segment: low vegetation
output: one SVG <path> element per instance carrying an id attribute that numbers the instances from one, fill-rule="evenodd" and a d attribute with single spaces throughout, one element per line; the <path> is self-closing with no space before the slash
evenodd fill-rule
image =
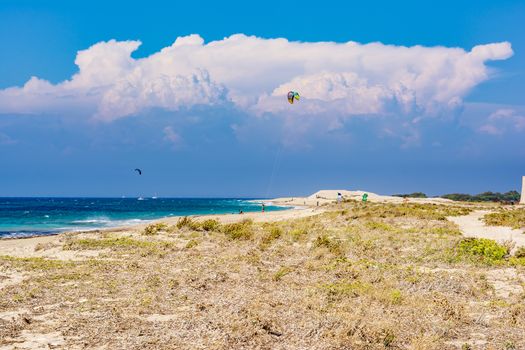
<path id="1" fill-rule="evenodd" d="M 351 219 L 368 218 L 398 218 L 403 217 L 410 218 L 436 220 L 446 220 L 446 217 L 452 216 L 468 215 L 473 209 L 462 206 L 450 206 L 431 204 L 416 204 L 412 203 L 396 204 L 361 203 L 356 203 L 348 202 L 352 206 L 345 211 Z"/>
<path id="2" fill-rule="evenodd" d="M 480 238 L 465 238 L 459 242 L 459 250 L 462 255 L 478 259 L 482 262 L 490 263 L 496 263 L 502 261 L 509 253 L 508 248 L 501 245 L 492 240 Z"/>
<path id="3" fill-rule="evenodd" d="M 492 226 L 506 226 L 511 227 L 517 229 L 525 229 L 525 209 L 517 209 L 515 210 L 502 210 L 498 212 L 490 213 L 484 216 L 483 219 L 486 224 Z"/>
<path id="4" fill-rule="evenodd" d="M 4 256 L 0 256 L 0 263 L 7 264 L 14 267 L 26 270 L 36 270 L 45 271 L 68 268 L 74 265 L 74 263 L 69 261 L 53 260 L 40 257 L 20 257 Z"/>
<path id="5" fill-rule="evenodd" d="M 410 198 L 427 198 L 427 196 L 425 193 L 419 192 L 413 192 L 415 193 L 407 194 L 394 194 L 393 196 L 397 197 Z"/>
<path id="6" fill-rule="evenodd" d="M 447 194 L 440 196 L 443 198 L 450 199 L 455 201 L 476 202 L 509 202 L 518 203 L 520 200 L 520 194 L 514 190 L 503 193 L 495 192 L 486 192 L 475 195 L 455 193 L 451 194 Z"/>
<path id="7" fill-rule="evenodd" d="M 219 229 L 220 225 L 221 224 L 217 221 L 219 220 L 212 219 L 209 219 L 202 221 L 198 227 L 205 231 L 215 231 Z"/>
<path id="8" fill-rule="evenodd" d="M 88 250 L 111 249 L 113 250 L 142 248 L 153 247 L 161 244 L 165 245 L 170 243 L 168 242 L 164 242 L 160 243 L 136 239 L 128 237 L 116 237 L 112 238 L 96 239 L 91 238 L 71 239 L 66 242 L 63 247 L 64 250 Z"/>
<path id="9" fill-rule="evenodd" d="M 227 237 L 234 240 L 241 239 L 247 239 L 251 238 L 253 234 L 252 221 L 250 220 L 243 220 L 242 222 L 227 224 L 221 226 L 220 231 L 224 233 Z"/>
<path id="10" fill-rule="evenodd" d="M 187 228 L 192 229 L 196 229 L 198 225 L 191 217 L 182 217 L 177 221 L 176 226 L 177 229 Z"/>
<path id="11" fill-rule="evenodd" d="M 17 347 L 30 335 L 35 341 L 51 334 L 60 342 L 49 341 L 42 346 L 67 349 L 99 347 L 125 349 L 194 348 L 232 349 L 463 349 L 524 349 L 525 308 L 523 304 L 525 275 L 525 251 L 517 248 L 512 255 L 509 248 L 490 240 L 463 238 L 448 216 L 469 214 L 470 206 L 418 204 L 383 204 L 346 202 L 326 207 L 315 216 L 272 223 L 259 223 L 248 220 L 224 224 L 212 219 L 181 218 L 175 223 L 150 225 L 143 230 L 120 232 L 75 234 L 63 237 L 59 246 L 40 246 L 34 253 L 42 256 L 27 258 L 1 256 L 0 262 L 0 347 Z"/>
<path id="12" fill-rule="evenodd" d="M 218 220 L 214 219 L 208 219 L 201 221 L 194 220 L 190 217 L 183 217 L 178 220 L 176 226 L 175 224 L 176 229 L 187 229 L 197 231 L 216 231 L 220 229 L 220 224 Z"/>
<path id="13" fill-rule="evenodd" d="M 162 231 L 164 231 L 168 228 L 167 224 L 163 223 L 154 223 L 156 224 L 151 224 L 145 227 L 143 234 L 148 236 L 153 235 L 155 235 Z"/>

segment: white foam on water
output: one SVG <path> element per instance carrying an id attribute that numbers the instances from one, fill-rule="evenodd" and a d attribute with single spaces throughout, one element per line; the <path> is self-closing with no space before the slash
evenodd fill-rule
<path id="1" fill-rule="evenodd" d="M 89 226 L 89 224 L 93 224 L 97 226 L 93 228 L 108 227 L 126 226 L 133 225 L 143 223 L 151 221 L 152 220 L 138 219 L 112 219 L 105 217 L 99 218 L 90 218 L 82 220 L 78 220 L 72 221 L 72 224 L 88 224 L 88 225 L 80 227 L 76 227 L 74 228 L 84 229 Z"/>
<path id="2" fill-rule="evenodd" d="M 94 223 L 92 224 L 101 223 L 108 223 L 112 221 L 108 219 L 87 219 L 85 220 L 76 220 L 71 222 L 74 224 L 82 224 L 87 223 L 85 224 Z"/>

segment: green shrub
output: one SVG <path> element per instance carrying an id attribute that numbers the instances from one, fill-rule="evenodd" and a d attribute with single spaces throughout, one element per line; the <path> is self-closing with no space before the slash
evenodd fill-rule
<path id="1" fill-rule="evenodd" d="M 265 235 L 262 240 L 263 245 L 267 245 L 279 238 L 283 235 L 283 231 L 280 227 L 273 225 L 267 229 L 267 230 Z"/>
<path id="2" fill-rule="evenodd" d="M 201 222 L 199 226 L 205 231 L 215 231 L 219 229 L 220 225 L 219 221 L 214 219 L 208 219 L 202 222 Z"/>
<path id="3" fill-rule="evenodd" d="M 308 235 L 308 232 L 306 228 L 296 228 L 290 231 L 290 235 L 294 241 L 297 241 L 304 237 Z"/>
<path id="4" fill-rule="evenodd" d="M 332 239 L 325 234 L 322 234 L 317 237 L 313 244 L 315 248 L 316 247 L 323 247 L 328 248 L 328 250 L 332 253 L 336 255 L 342 255 L 343 253 L 343 249 L 341 243 Z"/>
<path id="5" fill-rule="evenodd" d="M 208 219 L 201 222 L 196 221 L 190 217 L 182 217 L 177 221 L 176 226 L 177 229 L 187 228 L 191 230 L 208 231 L 216 231 L 220 229 L 220 224 L 218 220 L 214 219 Z"/>
<path id="6" fill-rule="evenodd" d="M 249 239 L 253 235 L 252 228 L 252 222 L 248 220 L 244 220 L 243 222 L 222 225 L 221 230 L 223 233 L 231 239 Z"/>
<path id="7" fill-rule="evenodd" d="M 183 217 L 178 220 L 176 225 L 178 229 L 182 229 L 183 227 L 187 227 L 191 229 L 194 227 L 195 227 L 195 223 L 191 217 L 190 217 L 184 216 L 186 217 Z"/>
<path id="8" fill-rule="evenodd" d="M 169 227 L 164 223 L 157 223 L 155 224 L 151 224 L 145 227 L 144 231 L 141 233 L 144 235 L 155 235 L 160 232 L 165 230 Z"/>
<path id="9" fill-rule="evenodd" d="M 275 226 L 271 228 L 269 233 L 269 237 L 273 240 L 277 239 L 281 237 L 283 233 L 283 230 L 279 227 Z"/>
<path id="10" fill-rule="evenodd" d="M 508 249 L 494 241 L 489 239 L 477 238 L 465 238 L 459 242 L 459 249 L 462 254 L 469 256 L 478 257 L 489 262 L 494 262 L 502 260 L 508 253 Z"/>
<path id="11" fill-rule="evenodd" d="M 403 298 L 402 294 L 400 290 L 395 289 L 390 292 L 390 302 L 393 304 L 400 304 Z"/>
<path id="12" fill-rule="evenodd" d="M 196 240 L 192 239 L 188 241 L 185 247 L 186 249 L 190 249 L 198 245 L 200 243 Z"/>
<path id="13" fill-rule="evenodd" d="M 525 227 L 525 209 L 518 209 L 516 210 L 512 210 L 502 211 L 494 213 L 490 213 L 484 216 L 483 219 L 486 224 L 492 226 L 506 226 L 518 229 Z"/>

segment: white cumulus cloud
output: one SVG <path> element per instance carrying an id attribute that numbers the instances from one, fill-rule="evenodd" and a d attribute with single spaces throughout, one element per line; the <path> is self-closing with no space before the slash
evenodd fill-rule
<path id="1" fill-rule="evenodd" d="M 502 108 L 490 114 L 485 123 L 478 128 L 479 132 L 488 134 L 493 135 L 502 135 L 508 132 L 521 132 L 525 131 L 525 116 L 521 115 L 513 109 L 509 108 Z"/>
<path id="2" fill-rule="evenodd" d="M 63 113 L 84 115 L 103 120 L 111 120 L 139 113 L 150 108 L 173 110 L 201 105 L 214 106 L 224 104 L 232 104 L 242 110 L 255 114 L 269 113 L 306 114 L 326 114 L 344 116 L 371 114 L 438 115 L 444 111 L 455 110 L 473 87 L 490 78 L 490 70 L 486 63 L 492 60 L 508 59 L 513 53 L 510 43 L 506 42 L 475 46 L 469 51 L 459 48 L 385 45 L 380 43 L 291 42 L 285 39 L 266 39 L 238 34 L 224 39 L 207 43 L 197 34 L 179 38 L 171 45 L 145 58 L 134 58 L 130 56 L 140 45 L 139 41 L 112 41 L 98 43 L 78 53 L 75 62 L 79 71 L 66 81 L 56 84 L 34 77 L 21 87 L 11 87 L 0 91 L 0 113 Z M 291 107 L 286 101 L 286 94 L 290 89 L 301 93 L 301 101 Z"/>

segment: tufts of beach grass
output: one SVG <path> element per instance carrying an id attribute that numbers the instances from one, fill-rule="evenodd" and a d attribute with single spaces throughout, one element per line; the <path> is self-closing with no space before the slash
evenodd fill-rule
<path id="1" fill-rule="evenodd" d="M 261 217 L 223 221 L 219 218 L 185 218 L 134 229 L 60 235 L 52 243 L 38 246 L 30 256 L 0 256 L 0 348 L 37 348 L 41 346 L 64 349 L 365 349 L 525 349 L 525 291 L 525 255 L 509 255 L 510 247 L 488 240 L 463 237 L 458 227 L 447 217 L 466 215 L 473 209 L 466 205 L 364 203 L 349 201 L 338 205 L 329 204 L 305 217 L 265 221 Z"/>

